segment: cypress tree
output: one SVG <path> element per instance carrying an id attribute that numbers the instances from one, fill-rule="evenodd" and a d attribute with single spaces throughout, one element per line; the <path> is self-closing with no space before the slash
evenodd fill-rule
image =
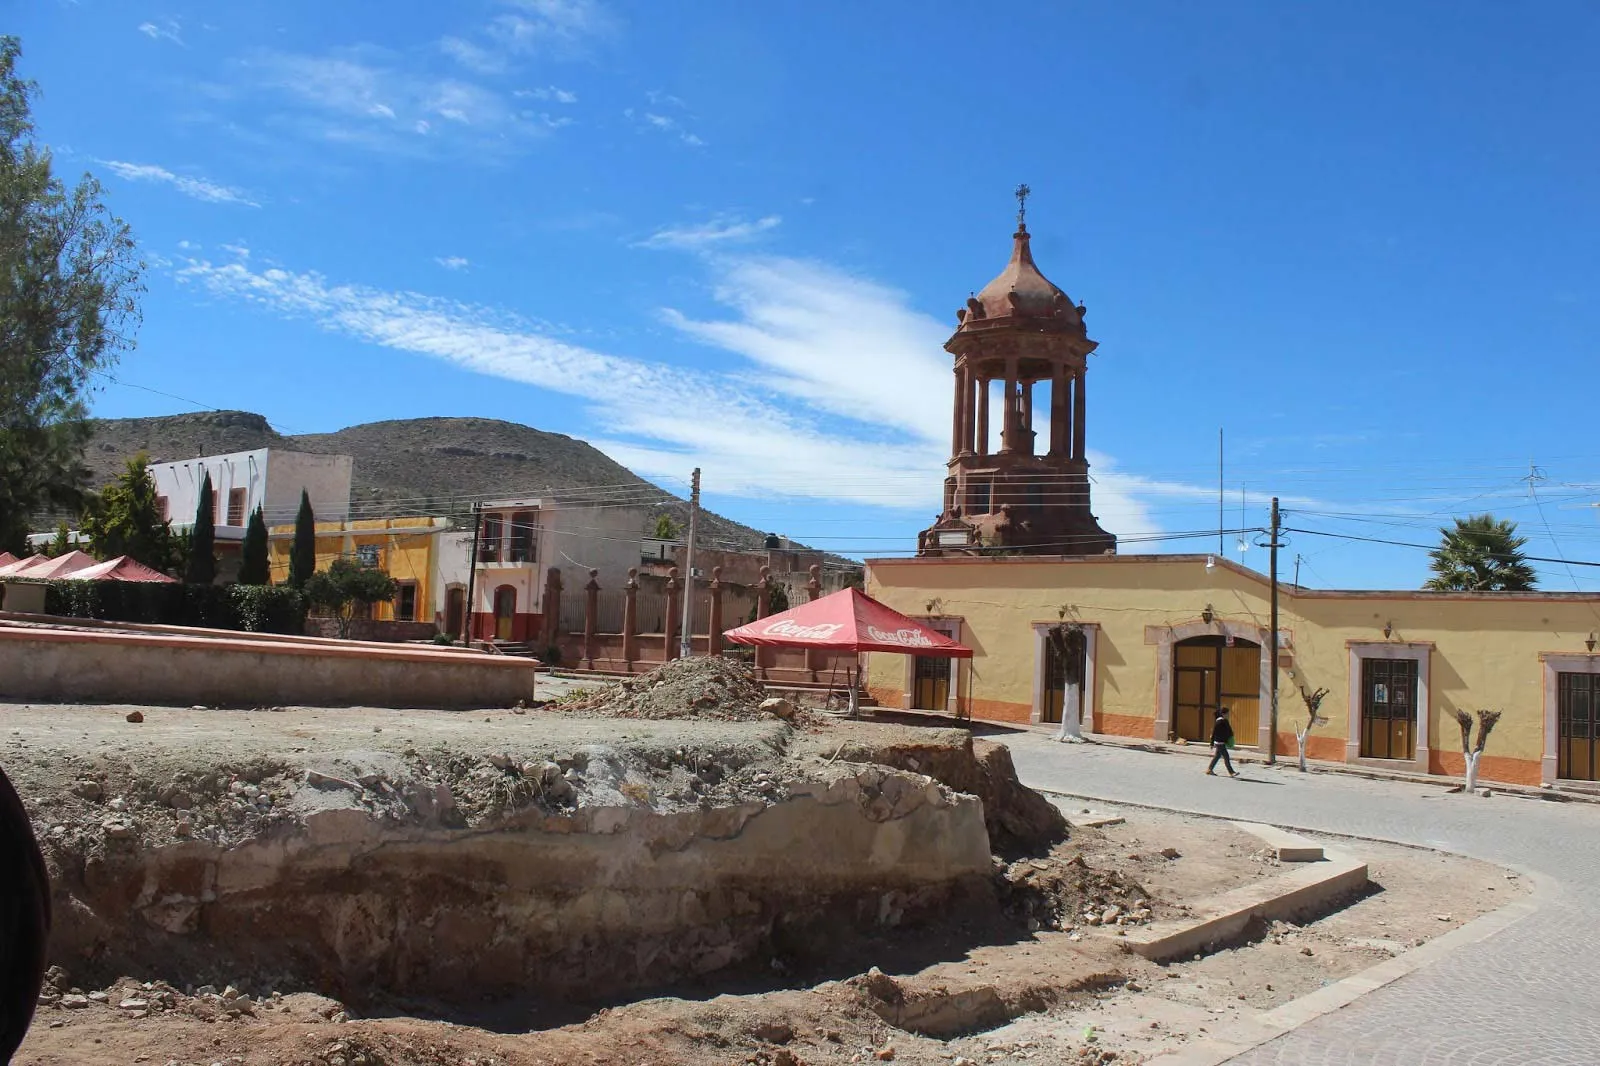
<path id="1" fill-rule="evenodd" d="M 262 510 L 259 506 L 251 513 L 242 547 L 238 583 L 249 585 L 266 585 L 270 583 L 270 568 L 268 544 L 268 533 Z"/>
<path id="2" fill-rule="evenodd" d="M 288 581 L 291 587 L 302 589 L 316 569 L 315 516 L 307 493 L 303 488 L 302 497 L 296 520 L 294 536 L 291 550 Z"/>
<path id="3" fill-rule="evenodd" d="M 185 576 L 186 583 L 208 585 L 214 582 L 216 571 L 216 563 L 214 555 L 215 504 L 211 478 L 207 470 L 202 480 L 194 523 L 190 532 L 189 555 Z"/>

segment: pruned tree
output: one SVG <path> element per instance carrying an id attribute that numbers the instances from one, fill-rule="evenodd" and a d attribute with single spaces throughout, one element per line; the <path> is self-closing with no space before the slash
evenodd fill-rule
<path id="1" fill-rule="evenodd" d="M 176 568 L 182 550 L 167 520 L 163 518 L 155 485 L 148 472 L 148 457 L 141 453 L 128 461 L 116 481 L 93 498 L 84 516 L 81 529 L 88 539 L 90 552 L 101 560 L 128 556 L 159 571 L 169 572 Z"/>
<path id="2" fill-rule="evenodd" d="M 315 517 L 307 491 L 303 489 L 295 524 L 289 564 L 288 582 L 291 587 L 302 590 L 316 570 L 316 548 Z"/>
<path id="3" fill-rule="evenodd" d="M 185 577 L 186 583 L 208 585 L 214 583 L 216 572 L 216 561 L 214 552 L 215 524 L 215 496 L 209 471 L 206 471 L 202 478 L 194 521 L 189 534 L 189 551 Z"/>
<path id="4" fill-rule="evenodd" d="M 14 36 L 0 36 L 0 550 L 22 550 L 35 513 L 79 510 L 90 476 L 82 457 L 89 434 L 86 400 L 94 375 L 104 375 L 133 343 L 143 267 L 127 225 L 104 210 L 100 185 L 88 174 L 70 188 L 54 174 L 51 151 L 35 142 L 31 106 L 37 87 L 16 73 L 22 47 Z"/>
<path id="5" fill-rule="evenodd" d="M 1320 704 L 1329 691 L 1325 688 L 1319 688 L 1313 692 L 1306 690 L 1302 685 L 1299 690 L 1303 701 L 1307 708 L 1307 718 L 1303 725 L 1296 725 L 1295 730 L 1297 745 L 1298 767 L 1301 772 L 1307 772 L 1306 756 L 1308 737 L 1314 728 L 1329 721 L 1327 717 L 1320 715 Z"/>
<path id="6" fill-rule="evenodd" d="M 1047 651 L 1061 663 L 1064 684 L 1063 703 L 1060 726 L 1055 740 L 1075 743 L 1082 741 L 1081 722 L 1085 676 L 1087 638 L 1080 623 L 1066 620 L 1067 608 L 1062 608 L 1057 611 L 1061 621 L 1046 631 Z"/>
<path id="7" fill-rule="evenodd" d="M 1457 722 L 1461 732 L 1465 769 L 1464 793 L 1475 792 L 1480 761 L 1489 736 L 1502 716 L 1502 712 L 1498 710 L 1478 709 L 1476 715 L 1478 728 L 1476 743 L 1472 743 L 1473 714 L 1456 707 L 1451 713 Z"/>
<path id="8" fill-rule="evenodd" d="M 397 590 L 397 582 L 380 568 L 364 566 L 348 557 L 334 559 L 327 571 L 314 573 L 305 584 L 304 595 L 311 606 L 327 611 L 337 619 L 339 637 L 348 638 L 356 606 L 368 606 L 393 599 Z"/>
<path id="9" fill-rule="evenodd" d="M 241 550 L 240 563 L 237 580 L 239 584 L 252 585 L 268 585 L 270 580 L 269 537 L 262 510 L 259 505 L 250 515 Z"/>
<path id="10" fill-rule="evenodd" d="M 1526 591 L 1534 589 L 1538 576 L 1523 554 L 1527 539 L 1516 534 L 1516 522 L 1509 520 L 1496 520 L 1491 513 L 1455 519 L 1454 527 L 1441 528 L 1442 544 L 1431 552 L 1430 568 L 1435 575 L 1424 584 L 1425 589 L 1436 591 Z"/>
<path id="11" fill-rule="evenodd" d="M 676 540 L 679 535 L 679 528 L 670 515 L 666 514 L 659 514 L 655 520 L 652 534 L 654 538 L 664 540 Z"/>

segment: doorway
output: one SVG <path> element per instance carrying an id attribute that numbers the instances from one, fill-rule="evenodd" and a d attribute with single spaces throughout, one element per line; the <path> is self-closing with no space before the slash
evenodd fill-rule
<path id="1" fill-rule="evenodd" d="M 1207 742 L 1219 707 L 1228 706 L 1237 746 L 1256 746 L 1259 741 L 1259 725 L 1262 649 L 1258 643 L 1230 636 L 1201 636 L 1178 642 L 1173 651 L 1174 673 L 1172 720 L 1172 739 Z"/>
<path id="2" fill-rule="evenodd" d="M 444 630 L 446 634 L 456 638 L 464 636 L 463 626 L 465 611 L 465 591 L 458 587 L 453 587 L 447 590 Z"/>
<path id="3" fill-rule="evenodd" d="M 1051 633 L 1046 633 L 1042 643 L 1045 655 L 1043 689 L 1040 710 L 1040 721 L 1046 723 L 1061 723 L 1064 711 L 1066 689 L 1070 683 L 1081 683 L 1086 673 L 1087 646 L 1083 632 L 1071 632 L 1062 640 L 1053 639 Z M 1080 718 L 1085 701 L 1080 699 Z"/>
<path id="4" fill-rule="evenodd" d="M 515 610 L 516 606 L 516 588 L 510 585 L 503 585 L 496 588 L 493 601 L 494 621 L 494 635 L 496 640 L 509 641 L 513 639 Z"/>
<path id="5" fill-rule="evenodd" d="M 1588 781 L 1600 780 L 1600 675 L 1582 673 L 1562 672 L 1557 675 L 1557 710 L 1559 726 L 1558 778 Z"/>
<path id="6" fill-rule="evenodd" d="M 913 693 L 912 709 L 946 712 L 949 708 L 948 702 L 953 660 L 946 657 L 914 656 Z"/>
<path id="7" fill-rule="evenodd" d="M 1360 756 L 1366 758 L 1410 761 L 1415 758 L 1415 730 L 1417 710 L 1417 661 L 1413 659 L 1389 659 L 1363 658 L 1362 665 Z"/>

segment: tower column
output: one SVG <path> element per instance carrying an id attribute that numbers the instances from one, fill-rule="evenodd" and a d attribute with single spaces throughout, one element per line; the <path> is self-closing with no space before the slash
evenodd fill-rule
<path id="1" fill-rule="evenodd" d="M 1085 386 L 1086 368 L 1081 367 L 1075 369 L 1074 376 L 1073 417 L 1072 434 L 1073 446 L 1072 457 L 1080 460 L 1085 458 L 1085 447 L 1086 435 L 1085 428 L 1086 405 Z"/>
<path id="2" fill-rule="evenodd" d="M 958 365 L 954 370 L 954 388 L 951 456 L 958 456 L 963 452 L 962 435 L 966 420 L 966 401 L 967 395 L 965 369 Z"/>
<path id="3" fill-rule="evenodd" d="M 977 381 L 978 396 L 977 401 L 977 432 L 976 451 L 978 455 L 989 455 L 989 423 L 990 379 L 980 372 Z"/>
<path id="4" fill-rule="evenodd" d="M 1035 447 L 1033 427 L 1033 381 L 1025 381 L 1022 385 L 1022 396 L 1021 429 L 1019 435 L 1024 453 L 1030 456 L 1035 455 Z"/>
<path id="5" fill-rule="evenodd" d="M 961 442 L 961 455 L 968 456 L 974 454 L 974 440 L 977 404 L 975 375 L 972 367 L 968 366 L 963 368 L 962 393 L 964 409 Z"/>
<path id="6" fill-rule="evenodd" d="M 1008 356 L 1005 361 L 1005 401 L 1003 407 L 1002 436 L 1001 454 L 1013 454 L 1017 449 L 1016 431 L 1018 359 L 1014 356 Z"/>
<path id="7" fill-rule="evenodd" d="M 1068 419 L 1067 394 L 1068 390 L 1067 377 L 1062 366 L 1058 363 L 1052 370 L 1050 435 L 1049 457 L 1062 457 L 1067 445 L 1067 427 Z"/>

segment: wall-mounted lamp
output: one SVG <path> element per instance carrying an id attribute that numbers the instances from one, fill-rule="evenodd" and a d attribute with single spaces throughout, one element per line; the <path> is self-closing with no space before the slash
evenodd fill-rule
<path id="1" fill-rule="evenodd" d="M 1206 559 L 1205 568 L 1208 572 L 1214 571 L 1216 563 L 1214 555 L 1208 555 Z"/>
<path id="2" fill-rule="evenodd" d="M 1201 613 L 1201 618 L 1206 624 L 1210 624 L 1214 618 L 1214 611 L 1211 604 L 1207 603 Z"/>
<path id="3" fill-rule="evenodd" d="M 1585 642 L 1588 652 L 1593 653 L 1595 650 L 1597 642 L 1596 634 L 1592 631 L 1591 633 Z"/>
<path id="4" fill-rule="evenodd" d="M 1382 631 L 1385 639 L 1391 638 L 1393 631 L 1393 626 L 1392 621 L 1387 621 Z"/>

